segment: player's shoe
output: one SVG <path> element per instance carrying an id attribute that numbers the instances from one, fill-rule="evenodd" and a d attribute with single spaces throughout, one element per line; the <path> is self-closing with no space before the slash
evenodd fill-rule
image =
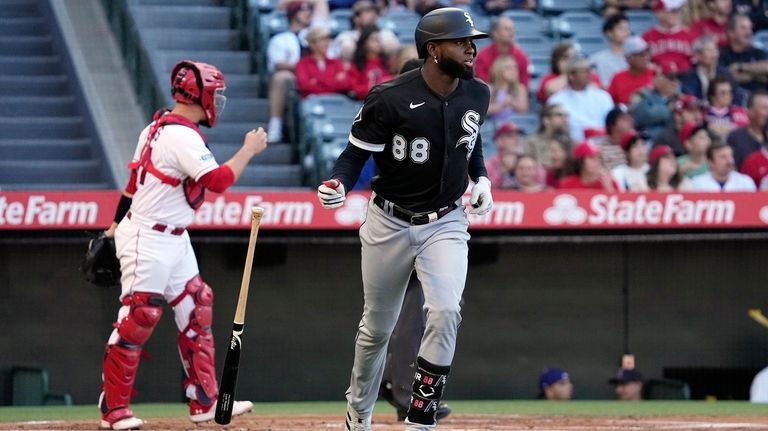
<path id="1" fill-rule="evenodd" d="M 371 431 L 372 429 L 371 420 L 370 416 L 366 418 L 359 416 L 357 412 L 348 405 L 346 414 L 345 423 L 345 431 Z"/>
<path id="2" fill-rule="evenodd" d="M 107 414 L 103 414 L 100 423 L 100 429 L 124 430 L 139 429 L 144 425 L 144 421 L 134 416 L 131 410 L 126 407 L 121 407 L 113 410 Z"/>
<path id="3" fill-rule="evenodd" d="M 213 420 L 215 416 L 216 406 L 217 402 L 215 401 L 207 406 L 201 404 L 194 400 L 190 400 L 189 405 L 189 409 L 190 413 L 189 418 L 193 423 L 198 423 L 207 422 Z M 253 407 L 252 401 L 235 401 L 232 410 L 232 417 L 241 415 L 251 411 Z"/>

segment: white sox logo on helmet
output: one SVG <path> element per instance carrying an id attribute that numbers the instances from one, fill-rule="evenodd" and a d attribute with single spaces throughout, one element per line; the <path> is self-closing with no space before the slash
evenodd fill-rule
<path id="1" fill-rule="evenodd" d="M 466 21 L 474 28 L 475 27 L 472 19 L 469 13 L 468 12 L 464 12 L 464 16 L 466 17 Z"/>

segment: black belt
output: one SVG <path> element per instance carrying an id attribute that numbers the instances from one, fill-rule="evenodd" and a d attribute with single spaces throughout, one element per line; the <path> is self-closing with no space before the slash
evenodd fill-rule
<path id="1" fill-rule="evenodd" d="M 373 199 L 374 204 L 383 210 L 388 214 L 414 225 L 421 225 L 430 223 L 436 221 L 457 208 L 457 204 L 453 203 L 436 211 L 426 212 L 414 212 L 400 207 L 386 200 L 378 195 L 375 195 Z"/>

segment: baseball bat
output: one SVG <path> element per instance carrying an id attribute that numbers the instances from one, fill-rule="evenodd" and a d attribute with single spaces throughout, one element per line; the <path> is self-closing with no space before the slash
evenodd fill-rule
<path id="1" fill-rule="evenodd" d="M 768 328 L 768 318 L 758 309 L 750 309 L 748 312 L 749 316 L 758 323 L 763 326 L 767 328 Z"/>
<path id="2" fill-rule="evenodd" d="M 259 207 L 252 207 L 252 213 L 251 228 L 247 253 L 239 295 L 234 318 L 232 332 L 226 355 L 220 384 L 215 416 L 215 422 L 223 425 L 228 424 L 231 420 L 232 411 L 235 400 L 235 394 L 242 344 L 242 336 L 244 329 L 244 320 L 251 275 L 251 271 L 255 245 L 261 220 L 264 210 Z"/>

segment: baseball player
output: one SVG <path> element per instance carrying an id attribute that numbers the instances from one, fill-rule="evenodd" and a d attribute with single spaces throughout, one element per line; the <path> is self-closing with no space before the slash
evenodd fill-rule
<path id="1" fill-rule="evenodd" d="M 202 279 L 186 228 L 193 220 L 195 210 L 202 204 L 205 190 L 221 193 L 231 186 L 242 173 L 251 158 L 266 149 L 266 133 L 260 128 L 246 133 L 241 149 L 229 160 L 220 166 L 212 155 L 198 126 L 213 127 L 225 104 L 223 74 L 214 66 L 200 62 L 180 61 L 171 72 L 171 92 L 176 103 L 172 111 L 161 110 L 141 133 L 130 168 L 130 178 L 118 205 L 113 224 L 105 233 L 109 237 L 114 236 L 122 273 L 121 307 L 107 344 L 103 364 L 103 384 L 99 402 L 102 428 L 119 430 L 140 428 L 144 422 L 132 414 L 129 403 L 143 345 L 151 335 L 162 314 L 165 302 L 172 307 L 178 329 L 178 347 L 185 373 L 184 388 L 189 401 L 189 419 L 196 423 L 214 419 L 218 387 L 214 359 L 214 340 L 211 332 L 213 291 Z M 235 401 L 232 415 L 239 415 L 251 410 L 252 402 Z"/>
<path id="2" fill-rule="evenodd" d="M 365 304 L 355 343 L 355 357 L 347 397 L 346 429 L 356 431 L 371 430 L 371 415 L 379 390 L 389 337 L 397 320 L 410 274 L 414 268 L 423 287 L 427 317 L 418 357 L 410 404 L 405 422 L 407 431 L 425 430 L 436 426 L 435 416 L 454 355 L 457 329 L 461 319 L 459 302 L 464 288 L 467 268 L 468 219 L 462 208 L 462 196 L 468 185 L 468 176 L 475 182 L 471 192 L 471 213 L 484 214 L 492 207 L 492 198 L 483 160 L 479 129 L 485 118 L 490 96 L 488 86 L 472 77 L 476 50 L 472 39 L 488 37 L 476 29 L 471 14 L 459 8 L 439 8 L 425 15 L 416 26 L 415 39 L 419 55 L 426 65 L 373 88 L 353 121 L 348 145 L 335 163 L 331 179 L 318 186 L 318 198 L 325 208 L 337 208 L 344 204 L 345 191 L 355 184 L 361 168 L 372 153 L 379 172 L 370 185 L 373 191 L 365 221 L 360 228 L 362 271 Z"/>

